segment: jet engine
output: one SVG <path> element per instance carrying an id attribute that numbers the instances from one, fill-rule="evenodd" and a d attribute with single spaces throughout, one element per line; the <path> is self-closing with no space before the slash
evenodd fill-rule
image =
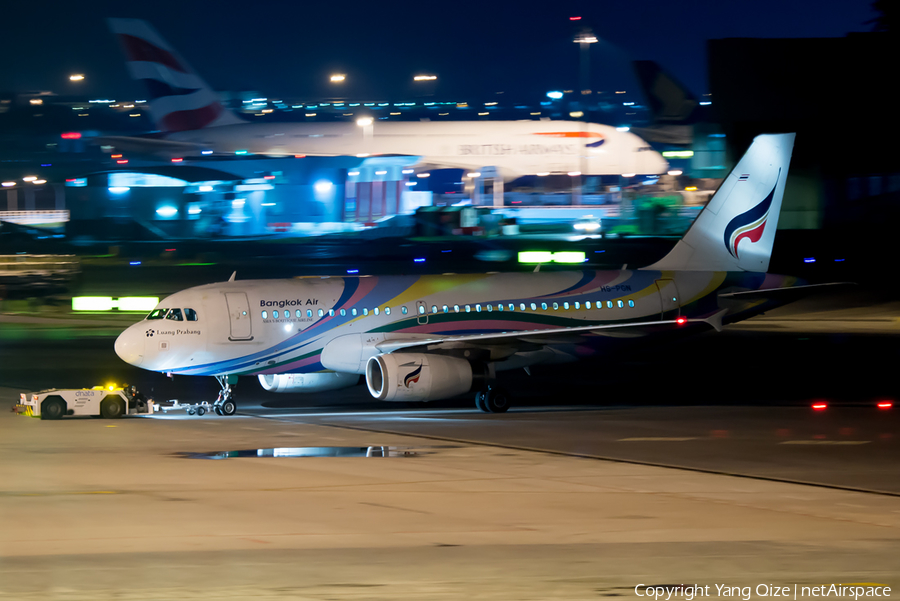
<path id="1" fill-rule="evenodd" d="M 326 372 L 324 373 L 297 373 L 275 374 L 263 374 L 258 376 L 259 382 L 265 390 L 272 392 L 317 392 L 335 390 L 355 385 L 359 380 L 359 375 L 351 373 L 335 372 Z"/>
<path id="2" fill-rule="evenodd" d="M 467 360 L 442 355 L 414 353 L 391 353 L 377 355 L 369 359 L 366 365 L 366 380 L 369 391 L 376 399 L 386 401 L 427 401 L 448 398 L 470 391 L 474 380 L 472 366 Z"/>

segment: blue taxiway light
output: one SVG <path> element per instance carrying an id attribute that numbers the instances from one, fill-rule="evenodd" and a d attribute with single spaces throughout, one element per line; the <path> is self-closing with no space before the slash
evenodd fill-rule
<path id="1" fill-rule="evenodd" d="M 804 263 L 815 263 L 816 261 L 817 260 L 813 257 L 809 258 L 805 258 L 803 259 Z"/>
<path id="2" fill-rule="evenodd" d="M 419 263 L 424 263 L 426 259 L 424 258 L 416 258 L 415 257 L 414 262 Z"/>
<path id="3" fill-rule="evenodd" d="M 349 274 L 355 274 L 359 272 L 359 270 L 357 269 L 348 269 L 347 272 Z"/>

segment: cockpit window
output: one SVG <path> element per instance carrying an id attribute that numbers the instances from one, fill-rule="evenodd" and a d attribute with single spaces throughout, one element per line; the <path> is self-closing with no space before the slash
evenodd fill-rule
<path id="1" fill-rule="evenodd" d="M 198 321 L 198 315 L 196 311 L 190 308 L 184 308 L 184 314 L 186 321 Z"/>
<path id="2" fill-rule="evenodd" d="M 182 310 L 179 308 L 170 309 L 166 317 L 167 320 L 179 321 L 183 321 Z"/>
<path id="3" fill-rule="evenodd" d="M 168 310 L 167 308 L 157 308 L 152 311 L 147 317 L 146 319 L 151 320 L 158 320 L 164 318 Z"/>

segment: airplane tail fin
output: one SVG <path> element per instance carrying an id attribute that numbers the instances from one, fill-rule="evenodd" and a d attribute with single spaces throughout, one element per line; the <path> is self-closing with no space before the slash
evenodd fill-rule
<path id="1" fill-rule="evenodd" d="M 658 262 L 643 268 L 649 270 L 738 271 L 767 272 L 795 138 L 795 133 L 761 135 L 757 137 L 682 238 L 670 252 Z"/>
<path id="2" fill-rule="evenodd" d="M 215 93 L 189 66 L 148 22 L 137 19 L 114 19 L 108 19 L 109 27 L 119 40 L 126 55 L 128 68 L 132 78 L 143 82 L 147 90 L 151 114 L 158 129 L 165 132 L 175 132 L 241 123 L 240 119 L 221 104 Z"/>
<path id="3" fill-rule="evenodd" d="M 664 71 L 662 67 L 654 61 L 634 61 L 633 65 L 643 92 L 652 114 L 654 122 L 659 124 L 666 123 L 673 123 L 684 124 L 689 123 L 698 104 L 697 100 L 690 91 L 673 77 Z"/>

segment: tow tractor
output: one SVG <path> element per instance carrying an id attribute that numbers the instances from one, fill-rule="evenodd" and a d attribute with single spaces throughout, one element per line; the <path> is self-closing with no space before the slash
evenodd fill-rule
<path id="1" fill-rule="evenodd" d="M 80 389 L 51 389 L 33 393 L 21 393 L 19 403 L 13 407 L 13 412 L 48 420 L 56 420 L 68 415 L 75 416 L 101 416 L 108 419 L 119 418 L 124 415 L 145 414 L 152 414 L 159 411 L 159 405 L 152 400 L 148 400 L 133 387 L 126 389 L 112 385 Z"/>

